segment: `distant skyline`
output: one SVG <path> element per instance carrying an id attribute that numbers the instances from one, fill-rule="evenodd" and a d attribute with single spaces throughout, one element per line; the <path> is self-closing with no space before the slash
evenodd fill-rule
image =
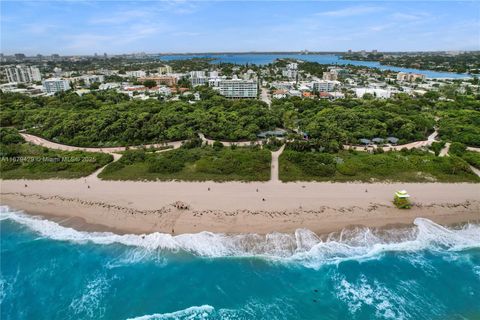
<path id="1" fill-rule="evenodd" d="M 245 1 L 140 1 L 136 2 L 118 1 L 56 1 L 1 1 L 1 52 L 5 54 L 24 53 L 29 55 L 58 53 L 64 55 L 118 54 L 140 52 L 150 53 L 278 51 L 344 51 L 348 50 L 411 51 L 465 50 L 480 50 L 480 2 L 474 1 L 463 2 L 441 1 L 418 2 L 412 1 L 383 2 L 343 1 L 332 2 L 320 1 Z"/>

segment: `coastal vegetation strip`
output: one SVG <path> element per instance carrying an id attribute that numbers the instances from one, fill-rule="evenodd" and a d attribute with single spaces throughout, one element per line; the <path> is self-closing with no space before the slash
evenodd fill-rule
<path id="1" fill-rule="evenodd" d="M 168 180 L 201 181 L 268 181 L 270 176 L 271 153 L 267 150 L 263 150 L 257 147 L 223 147 L 220 143 L 212 146 L 199 146 L 185 144 L 184 147 L 175 150 L 159 153 L 146 150 L 135 150 L 125 151 L 122 158 L 118 161 L 110 164 L 99 174 L 99 178 L 107 180 Z"/>
<path id="2" fill-rule="evenodd" d="M 480 182 L 480 178 L 473 173 L 467 162 L 457 156 L 439 157 L 427 152 L 414 149 L 397 152 L 379 152 L 375 154 L 353 151 L 341 151 L 335 154 L 302 152 L 285 150 L 280 157 L 280 180 L 284 182 L 295 181 L 324 181 L 341 182 L 352 181 L 375 182 L 474 182 Z"/>
<path id="3" fill-rule="evenodd" d="M 66 179 L 73 179 L 88 176 L 114 159 L 112 155 L 104 153 L 96 153 L 80 151 L 64 151 L 54 150 L 24 142 L 23 138 L 14 129 L 6 128 L 0 128 L 0 179 L 47 179 L 51 178 Z"/>
<path id="4" fill-rule="evenodd" d="M 358 144 L 364 139 L 395 137 L 400 144 L 424 140 L 432 133 L 435 122 L 434 114 L 440 116 L 438 124 L 441 139 L 461 142 L 473 147 L 478 145 L 480 138 L 479 124 L 480 118 L 480 101 L 471 95 L 454 95 L 442 100 L 438 92 L 428 92 L 420 97 L 412 97 L 401 93 L 390 99 L 374 99 L 368 96 L 362 99 L 345 98 L 332 101 L 295 98 L 273 99 L 270 109 L 264 102 L 256 100 L 229 100 L 220 96 L 211 89 L 198 87 L 202 100 L 191 104 L 184 101 L 132 100 L 126 95 L 112 91 L 97 91 L 79 96 L 74 93 L 63 93 L 50 97 L 34 97 L 13 93 L 0 93 L 0 125 L 12 126 L 42 137 L 50 141 L 74 146 L 107 148 L 117 146 L 142 145 L 189 139 L 201 132 L 210 139 L 227 141 L 256 140 L 259 132 L 283 128 L 287 129 L 292 138 L 304 138 L 298 132 L 306 133 L 309 139 L 315 139 L 328 146 L 340 149 L 341 145 Z"/>

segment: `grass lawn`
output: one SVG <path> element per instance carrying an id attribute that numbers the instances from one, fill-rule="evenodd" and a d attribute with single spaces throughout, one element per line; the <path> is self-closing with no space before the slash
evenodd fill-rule
<path id="1" fill-rule="evenodd" d="M 64 151 L 54 150 L 26 143 L 20 143 L 7 145 L 0 143 L 0 175 L 1 179 L 46 179 L 50 178 L 71 179 L 87 176 L 99 168 L 106 165 L 114 159 L 111 155 L 100 153 L 94 153 L 79 151 Z"/>
<path id="2" fill-rule="evenodd" d="M 460 158 L 455 156 L 445 157 L 438 157 L 430 153 L 419 151 L 397 152 L 390 152 L 379 154 L 371 154 L 364 152 L 356 152 L 342 151 L 336 154 L 331 154 L 315 152 L 300 152 L 285 150 L 280 158 L 280 169 L 279 176 L 281 181 L 332 181 L 339 182 L 354 181 L 375 182 L 379 181 L 392 182 L 396 181 L 401 182 L 480 182 L 480 178 L 473 173 L 466 162 Z"/>
<path id="3" fill-rule="evenodd" d="M 125 152 L 120 160 L 107 166 L 104 171 L 100 174 L 100 178 L 108 180 L 157 180 L 212 181 L 268 181 L 270 176 L 271 152 L 253 148 L 224 148 L 216 149 L 209 146 L 190 148 L 183 148 L 159 153 L 151 152 L 147 150 L 133 150 Z"/>

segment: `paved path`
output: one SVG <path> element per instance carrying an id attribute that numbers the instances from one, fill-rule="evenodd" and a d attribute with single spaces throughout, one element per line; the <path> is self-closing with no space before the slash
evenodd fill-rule
<path id="1" fill-rule="evenodd" d="M 127 147 L 79 147 L 66 145 L 53 142 L 37 136 L 29 134 L 24 133 L 20 133 L 24 139 L 28 142 L 38 145 L 53 149 L 68 151 L 84 151 L 93 152 L 112 153 L 119 152 L 127 150 Z M 184 141 L 173 141 L 175 142 L 170 142 L 158 144 L 149 144 L 145 145 L 135 146 L 128 147 L 130 149 L 148 148 L 151 147 L 158 148 L 166 146 L 171 146 L 175 149 L 180 147 Z"/>
<path id="2" fill-rule="evenodd" d="M 445 148 L 442 148 L 439 154 L 440 157 L 443 157 L 448 156 L 449 149 L 451 144 L 450 143 L 446 143 L 444 147 Z"/>
<path id="3" fill-rule="evenodd" d="M 270 182 L 276 183 L 280 182 L 279 177 L 279 158 L 283 151 L 285 147 L 285 145 L 281 145 L 283 146 L 278 150 L 271 153 L 272 154 L 271 167 L 271 173 Z"/>
<path id="4" fill-rule="evenodd" d="M 267 104 L 270 108 L 271 104 L 271 100 L 268 91 L 268 89 L 263 87 L 261 89 L 261 93 L 260 97 L 263 102 L 267 103 Z"/>
<path id="5" fill-rule="evenodd" d="M 260 140 L 256 140 L 252 141 L 241 141 L 237 142 L 219 141 L 225 146 L 229 146 L 233 145 L 240 146 L 251 146 L 249 145 L 260 143 Z M 202 140 L 202 141 L 207 143 L 210 145 L 211 145 L 217 140 L 207 139 L 203 133 L 198 133 L 198 135 Z"/>
<path id="6" fill-rule="evenodd" d="M 480 170 L 476 168 L 471 165 L 469 165 L 471 170 L 479 177 L 480 177 Z"/>

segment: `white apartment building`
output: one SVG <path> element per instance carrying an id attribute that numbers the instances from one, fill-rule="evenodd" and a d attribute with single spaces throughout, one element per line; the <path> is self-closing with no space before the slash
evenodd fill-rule
<path id="1" fill-rule="evenodd" d="M 190 81 L 192 86 L 194 87 L 200 85 L 204 85 L 208 83 L 208 79 L 205 74 L 205 71 L 192 71 L 188 74 L 190 74 Z"/>
<path id="2" fill-rule="evenodd" d="M 135 71 L 126 71 L 126 76 L 131 77 L 139 78 L 142 77 L 146 77 L 146 72 L 142 70 L 137 70 Z"/>
<path id="3" fill-rule="evenodd" d="M 220 94 L 226 97 L 231 98 L 257 98 L 258 89 L 257 80 L 252 80 L 232 79 L 230 80 L 222 80 L 220 83 Z"/>
<path id="4" fill-rule="evenodd" d="M 339 82 L 335 81 L 325 80 L 320 80 L 318 81 L 313 81 L 311 84 L 312 90 L 316 92 L 330 92 L 334 91 L 335 85 Z"/>
<path id="5" fill-rule="evenodd" d="M 162 74 L 166 74 L 174 72 L 173 71 L 172 67 L 168 65 L 164 65 L 164 66 L 158 68 L 158 73 Z"/>
<path id="6" fill-rule="evenodd" d="M 209 78 L 208 81 L 208 85 L 211 87 L 219 87 L 220 85 L 220 83 L 223 79 L 219 77 L 215 78 Z"/>
<path id="7" fill-rule="evenodd" d="M 41 81 L 41 76 L 40 72 L 38 68 L 33 66 L 18 65 L 16 66 L 6 66 L 5 71 L 8 82 L 25 83 L 30 83 L 38 81 Z"/>
<path id="8" fill-rule="evenodd" d="M 210 71 L 209 74 L 209 78 L 219 78 L 219 72 L 217 71 Z"/>
<path id="9" fill-rule="evenodd" d="M 48 93 L 52 93 L 69 90 L 70 88 L 69 82 L 66 80 L 58 78 L 49 78 L 51 79 L 47 79 L 42 82 L 44 91 Z"/>
<path id="10" fill-rule="evenodd" d="M 101 83 L 105 82 L 104 81 L 104 75 L 85 75 L 78 77 L 72 79 L 76 82 L 82 80 L 85 84 L 87 87 L 96 82 Z"/>
<path id="11" fill-rule="evenodd" d="M 296 79 L 298 74 L 298 64 L 296 63 L 291 63 L 287 65 L 285 70 L 282 71 L 282 75 L 290 79 Z"/>

